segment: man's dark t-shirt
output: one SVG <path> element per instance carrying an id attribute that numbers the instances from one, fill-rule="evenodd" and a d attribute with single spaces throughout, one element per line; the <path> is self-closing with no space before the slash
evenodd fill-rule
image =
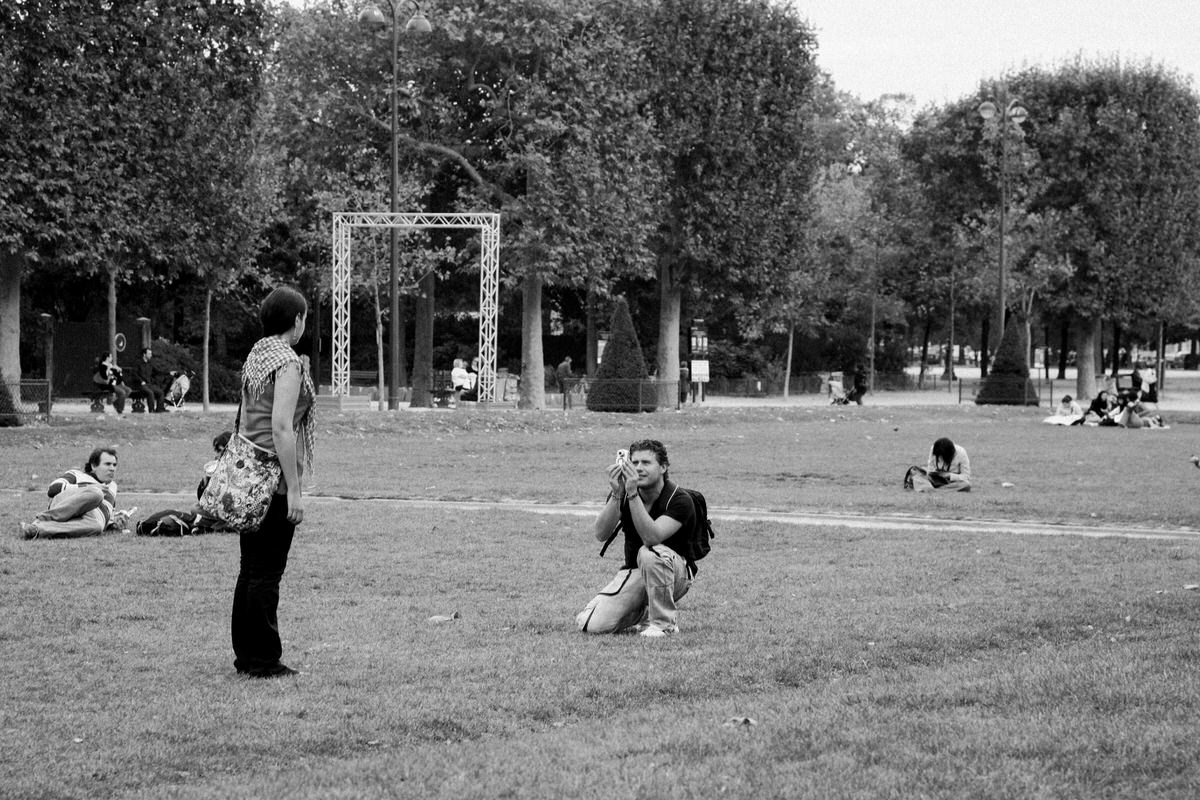
<path id="1" fill-rule="evenodd" d="M 689 551 L 691 531 L 695 523 L 695 511 L 691 496 L 671 481 L 666 480 L 661 493 L 648 510 L 649 516 L 653 519 L 657 519 L 664 514 L 682 522 L 678 531 L 663 544 L 686 558 Z M 623 497 L 621 504 L 621 526 L 624 533 L 624 548 L 625 560 L 624 569 L 637 569 L 637 554 L 643 543 L 633 522 L 629 506 L 629 499 Z"/>

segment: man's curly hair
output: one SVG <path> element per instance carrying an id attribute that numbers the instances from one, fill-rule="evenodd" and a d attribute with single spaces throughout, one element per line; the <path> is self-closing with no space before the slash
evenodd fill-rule
<path id="1" fill-rule="evenodd" d="M 658 464 L 663 467 L 664 480 L 667 476 L 670 464 L 666 448 L 661 441 L 652 439 L 642 439 L 634 442 L 630 444 L 628 449 L 631 456 L 635 451 L 649 451 L 654 453 Z"/>

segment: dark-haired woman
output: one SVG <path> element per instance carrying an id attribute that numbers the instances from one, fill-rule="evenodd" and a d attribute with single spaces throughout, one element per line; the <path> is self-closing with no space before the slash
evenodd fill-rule
<path id="1" fill-rule="evenodd" d="M 944 436 L 934 442 L 925 468 L 917 466 L 911 467 L 905 477 L 905 488 L 910 488 L 919 492 L 934 489 L 956 491 L 971 491 L 971 471 L 969 458 L 965 449 Z"/>
<path id="2" fill-rule="evenodd" d="M 306 364 L 293 349 L 304 333 L 308 306 L 301 293 L 286 286 L 272 290 L 260 308 L 263 337 L 253 347 L 243 367 L 240 434 L 254 444 L 276 453 L 283 473 L 266 516 L 258 530 L 240 533 L 240 569 L 233 603 L 231 632 L 237 672 L 251 677 L 270 678 L 294 675 L 298 673 L 281 662 L 282 650 L 277 618 L 279 589 L 296 526 L 303 521 L 301 479 L 305 468 L 311 469 L 313 455 L 315 391 Z"/>
<path id="3" fill-rule="evenodd" d="M 122 370 L 113 362 L 111 353 L 106 352 L 98 356 L 93 367 L 92 381 L 98 391 L 109 391 L 112 395 L 112 402 L 114 409 L 118 415 L 123 414 L 125 403 L 132 390 L 125 384 Z"/>

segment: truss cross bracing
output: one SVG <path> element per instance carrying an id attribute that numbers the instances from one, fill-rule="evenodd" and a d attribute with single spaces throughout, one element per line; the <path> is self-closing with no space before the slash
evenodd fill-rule
<path id="1" fill-rule="evenodd" d="M 400 213 L 378 212 L 366 213 L 334 212 L 332 233 L 333 267 L 332 281 L 333 311 L 332 395 L 345 396 L 349 394 L 349 338 L 350 328 L 349 305 L 351 274 L 351 233 L 354 228 L 375 228 L 407 230 L 438 228 L 474 228 L 480 230 L 481 246 L 480 316 L 478 350 L 480 360 L 478 397 L 481 402 L 495 401 L 496 387 L 497 334 L 499 273 L 499 213 Z"/>

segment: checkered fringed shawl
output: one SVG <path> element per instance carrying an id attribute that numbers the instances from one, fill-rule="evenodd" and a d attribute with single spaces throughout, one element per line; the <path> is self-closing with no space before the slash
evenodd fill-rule
<path id="1" fill-rule="evenodd" d="M 315 389 L 305 363 L 292 348 L 277 337 L 269 336 L 261 339 L 254 345 L 243 367 L 242 378 L 243 387 L 250 397 L 259 397 L 274 379 L 276 371 L 287 364 L 298 362 L 301 367 L 301 399 L 307 399 L 308 407 L 300 421 L 297 432 L 301 441 L 305 469 L 311 471 L 313 462 L 315 439 Z"/>

